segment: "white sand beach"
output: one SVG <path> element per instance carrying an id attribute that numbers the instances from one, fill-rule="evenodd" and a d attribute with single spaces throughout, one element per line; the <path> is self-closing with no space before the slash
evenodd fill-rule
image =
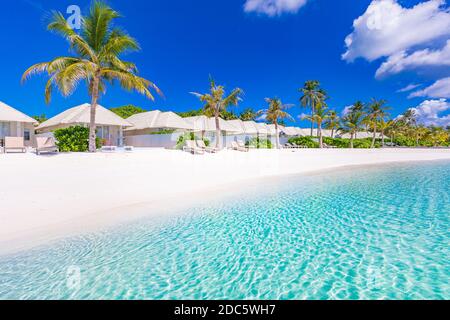
<path id="1" fill-rule="evenodd" d="M 372 165 L 393 162 L 441 160 L 450 160 L 450 149 L 418 149 L 342 150 L 338 149 L 312 150 L 253 150 L 248 153 L 230 151 L 196 156 L 178 151 L 158 149 L 137 150 L 133 153 L 62 154 L 49 156 L 37 156 L 33 154 L 0 154 L 0 175 L 2 182 L 0 189 L 0 252 L 35 244 L 76 233 L 109 226 L 144 215 L 159 215 L 171 209 L 188 206 L 198 201 L 206 201 L 209 194 L 217 194 L 221 190 L 239 190 L 241 184 L 256 179 L 311 172 L 347 166 Z"/>

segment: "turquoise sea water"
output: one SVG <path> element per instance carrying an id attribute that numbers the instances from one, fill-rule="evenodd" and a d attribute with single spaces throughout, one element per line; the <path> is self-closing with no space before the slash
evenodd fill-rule
<path id="1" fill-rule="evenodd" d="M 284 178 L 266 182 L 260 187 L 250 187 L 232 200 L 215 201 L 169 218 L 145 219 L 111 230 L 71 238 L 25 252 L 0 257 L 0 298 L 7 299 L 274 299 L 450 299 L 450 162 L 436 162 L 432 163 L 391 165 L 380 167 L 337 170 L 339 172 Z"/>

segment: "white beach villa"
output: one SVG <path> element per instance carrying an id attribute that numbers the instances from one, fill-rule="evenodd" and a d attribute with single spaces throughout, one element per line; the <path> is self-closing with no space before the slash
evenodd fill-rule
<path id="1" fill-rule="evenodd" d="M 36 120 L 0 101 L 0 145 L 3 145 L 5 137 L 23 137 L 24 139 L 25 146 L 29 147 L 34 144 L 35 131 L 35 127 L 38 123 Z"/>
<path id="2" fill-rule="evenodd" d="M 133 126 L 129 122 L 123 119 L 111 111 L 98 104 L 96 111 L 96 115 L 97 135 L 100 139 L 104 140 L 104 144 L 108 146 L 123 146 L 123 129 Z M 65 128 L 78 125 L 84 126 L 88 126 L 90 122 L 90 104 L 86 103 L 69 109 L 44 122 L 40 125 L 37 128 L 38 133 L 46 133 L 51 132 L 57 129 Z"/>

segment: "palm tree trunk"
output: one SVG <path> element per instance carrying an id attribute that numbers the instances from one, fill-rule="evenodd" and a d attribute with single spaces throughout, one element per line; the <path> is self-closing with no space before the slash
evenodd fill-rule
<path id="1" fill-rule="evenodd" d="M 376 124 L 374 124 L 374 128 L 373 137 L 372 141 L 371 148 L 375 148 L 376 136 L 377 132 L 377 128 Z"/>
<path id="2" fill-rule="evenodd" d="M 334 130 L 336 129 L 332 128 L 331 137 L 333 140 L 334 138 Z"/>
<path id="3" fill-rule="evenodd" d="M 216 148 L 219 149 L 220 149 L 221 145 L 220 137 L 221 135 L 221 130 L 220 128 L 219 115 L 217 111 L 215 115 L 216 131 Z"/>
<path id="4" fill-rule="evenodd" d="M 319 145 L 322 150 L 323 147 L 323 140 L 322 131 L 321 124 L 322 123 L 318 122 L 318 129 L 319 141 Z"/>
<path id="5" fill-rule="evenodd" d="M 275 129 L 276 133 L 275 131 L 276 137 L 276 148 L 279 149 L 280 149 L 279 133 L 278 128 L 278 124 L 275 120 Z"/>
<path id="6" fill-rule="evenodd" d="M 385 144 L 384 130 L 381 131 L 382 137 L 382 145 L 384 148 Z"/>
<path id="7" fill-rule="evenodd" d="M 353 149 L 354 147 L 354 135 L 352 131 L 350 141 L 350 148 Z"/>
<path id="8" fill-rule="evenodd" d="M 312 120 L 314 118 L 315 110 L 314 102 L 311 106 L 312 111 L 311 114 L 311 118 Z M 314 122 L 315 121 L 311 120 L 311 137 L 313 137 L 314 123 Z"/>
<path id="9" fill-rule="evenodd" d="M 99 91 L 99 79 L 95 77 L 93 78 L 92 87 L 92 96 L 91 101 L 90 116 L 89 137 L 89 152 L 94 153 L 95 153 L 97 148 L 96 143 L 96 110 L 98 101 Z"/>

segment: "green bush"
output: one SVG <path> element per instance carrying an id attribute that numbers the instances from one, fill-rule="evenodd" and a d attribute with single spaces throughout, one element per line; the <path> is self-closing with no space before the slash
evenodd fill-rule
<path id="1" fill-rule="evenodd" d="M 319 148 L 319 143 L 315 141 L 314 141 L 312 137 L 296 137 L 288 140 L 289 143 L 298 145 L 299 146 L 303 146 L 309 148 Z"/>
<path id="2" fill-rule="evenodd" d="M 337 148 L 349 148 L 350 146 L 350 139 L 335 138 L 323 137 L 323 141 L 326 145 L 333 146 Z"/>
<path id="3" fill-rule="evenodd" d="M 201 138 L 197 137 L 196 136 L 193 132 L 189 132 L 191 133 L 186 133 L 180 136 L 178 139 L 176 146 L 177 149 L 182 149 L 185 144 L 186 141 L 189 141 L 202 140 Z M 206 146 L 208 146 L 210 145 L 210 141 L 208 139 L 204 138 L 203 139 L 203 140 Z"/>
<path id="4" fill-rule="evenodd" d="M 58 129 L 54 131 L 54 135 L 60 152 L 87 152 L 89 149 L 89 128 L 81 126 L 74 126 L 62 129 Z M 98 149 L 102 146 L 101 139 L 96 138 L 96 145 Z"/>
<path id="5" fill-rule="evenodd" d="M 272 143 L 270 140 L 266 139 L 262 139 L 258 137 L 257 138 L 253 138 L 250 140 L 246 142 L 246 146 L 249 147 L 259 149 L 271 149 L 273 148 Z"/>

